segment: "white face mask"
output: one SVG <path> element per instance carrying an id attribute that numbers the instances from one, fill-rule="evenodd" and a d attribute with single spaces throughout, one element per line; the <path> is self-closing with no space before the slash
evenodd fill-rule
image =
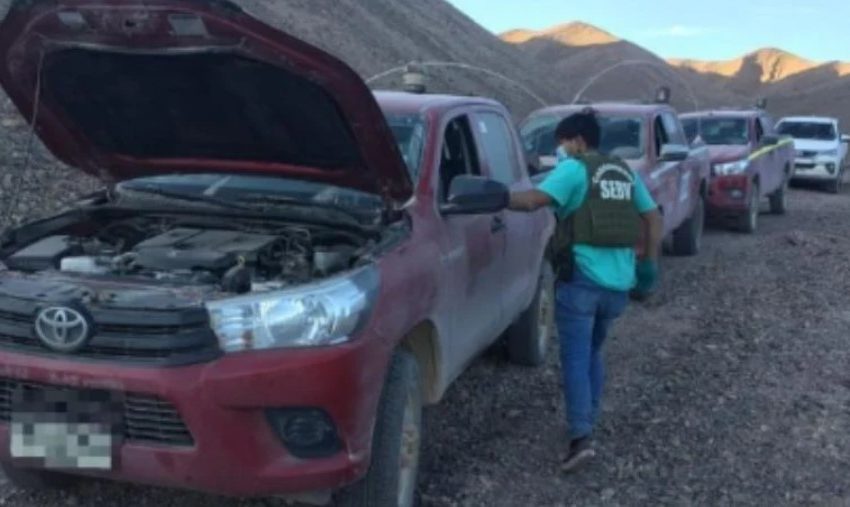
<path id="1" fill-rule="evenodd" d="M 563 146 L 564 145 L 559 145 L 556 151 L 556 157 L 557 163 L 559 163 L 563 161 L 571 158 L 571 157 L 566 151 Z"/>

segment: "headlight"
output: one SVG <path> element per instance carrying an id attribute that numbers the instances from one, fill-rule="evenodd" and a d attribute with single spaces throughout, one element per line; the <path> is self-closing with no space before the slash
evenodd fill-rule
<path id="1" fill-rule="evenodd" d="M 826 150 L 819 153 L 818 155 L 824 157 L 836 157 L 840 154 L 838 149 L 834 149 L 832 150 Z"/>
<path id="2" fill-rule="evenodd" d="M 210 316 L 211 326 L 218 338 L 221 349 L 226 352 L 232 352 L 278 348 L 302 348 L 335 345 L 348 341 L 370 314 L 379 285 L 379 278 L 376 268 L 370 266 L 349 274 L 302 287 L 211 302 L 206 305 Z"/>
<path id="3" fill-rule="evenodd" d="M 747 169 L 749 162 L 748 160 L 741 160 L 735 162 L 719 164 L 714 165 L 714 170 L 715 174 L 720 175 L 731 175 L 743 173 Z"/>

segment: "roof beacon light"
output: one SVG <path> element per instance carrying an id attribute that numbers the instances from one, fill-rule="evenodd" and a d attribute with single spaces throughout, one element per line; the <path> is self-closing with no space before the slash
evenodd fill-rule
<path id="1" fill-rule="evenodd" d="M 667 86 L 662 86 L 657 89 L 655 99 L 656 103 L 663 104 L 669 104 L 671 96 L 671 89 Z"/>
<path id="2" fill-rule="evenodd" d="M 410 63 L 405 68 L 402 78 L 402 83 L 404 91 L 411 93 L 424 94 L 427 89 L 425 82 L 425 76 L 423 68 L 416 63 Z"/>

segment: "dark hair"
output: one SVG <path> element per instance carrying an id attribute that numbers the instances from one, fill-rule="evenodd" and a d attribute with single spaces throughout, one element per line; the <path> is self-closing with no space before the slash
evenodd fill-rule
<path id="1" fill-rule="evenodd" d="M 591 108 L 586 108 L 580 112 L 573 114 L 562 120 L 558 125 L 555 132 L 556 141 L 559 143 L 566 140 L 572 140 L 581 137 L 589 148 L 596 149 L 599 147 L 600 139 L 600 127 L 595 112 Z"/>

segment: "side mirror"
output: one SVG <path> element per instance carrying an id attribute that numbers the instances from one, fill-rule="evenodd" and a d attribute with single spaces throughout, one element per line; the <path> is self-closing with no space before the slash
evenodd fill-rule
<path id="1" fill-rule="evenodd" d="M 663 162 L 674 162 L 683 161 L 687 159 L 690 153 L 688 146 L 672 145 L 663 145 L 659 159 Z"/>
<path id="2" fill-rule="evenodd" d="M 510 197 L 508 187 L 502 183 L 479 176 L 459 175 L 452 180 L 449 191 L 449 196 L 446 203 L 441 206 L 441 212 L 445 215 L 476 214 L 486 214 L 495 213 L 503 210 L 508 206 Z"/>
<path id="3" fill-rule="evenodd" d="M 842 143 L 850 143 L 850 135 L 844 134 L 842 134 L 840 139 Z"/>
<path id="4" fill-rule="evenodd" d="M 764 135 L 761 140 L 761 144 L 764 146 L 773 146 L 779 143 L 779 137 L 774 135 Z"/>

